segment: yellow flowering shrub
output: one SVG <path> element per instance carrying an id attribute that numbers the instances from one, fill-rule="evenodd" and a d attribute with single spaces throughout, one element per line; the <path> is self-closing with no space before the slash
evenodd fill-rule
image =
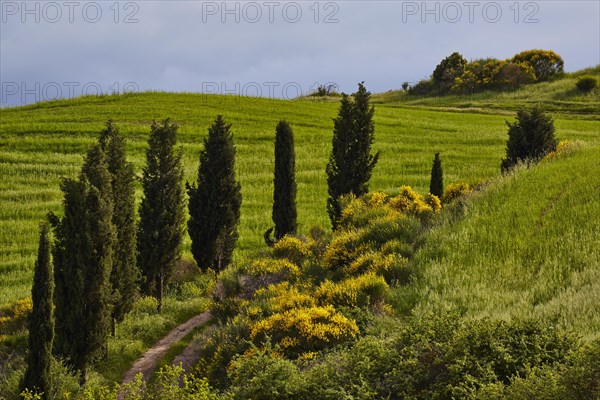
<path id="1" fill-rule="evenodd" d="M 327 247 L 323 257 L 323 263 L 326 268 L 335 270 L 340 269 L 349 264 L 360 255 L 369 249 L 369 247 L 361 242 L 361 237 L 357 231 L 343 231 L 336 235 Z"/>
<path id="2" fill-rule="evenodd" d="M 405 214 L 415 216 L 421 218 L 421 219 L 429 217 L 441 209 L 441 204 L 437 204 L 432 196 L 428 201 L 421 195 L 408 186 L 402 186 L 398 195 L 390 199 L 389 203 L 391 207 Z M 439 205 L 437 210 L 434 208 Z"/>
<path id="3" fill-rule="evenodd" d="M 15 303 L 0 310 L 0 334 L 11 334 L 26 329 L 27 321 L 32 309 L 32 301 L 31 297 L 27 297 L 16 302 Z"/>
<path id="4" fill-rule="evenodd" d="M 315 296 L 321 304 L 328 304 L 336 306 L 351 307 L 366 307 L 381 304 L 384 300 L 389 288 L 383 277 L 379 276 L 374 273 L 370 273 L 347 279 L 338 283 L 327 280 L 322 283 L 315 291 Z"/>
<path id="5" fill-rule="evenodd" d="M 300 270 L 297 265 L 285 259 L 259 258 L 251 263 L 251 264 L 244 269 L 244 272 L 252 276 L 274 275 L 281 278 L 282 280 L 295 281 L 300 275 Z"/>
<path id="6" fill-rule="evenodd" d="M 428 194 L 425 198 L 425 203 L 430 206 L 435 214 L 439 213 L 442 207 L 441 199 L 437 196 L 432 194 Z"/>
<path id="7" fill-rule="evenodd" d="M 308 244 L 297 237 L 286 235 L 274 244 L 273 249 L 273 253 L 276 258 L 282 259 L 286 259 L 298 266 L 302 266 L 306 260 L 313 256 Z"/>
<path id="8" fill-rule="evenodd" d="M 548 153 L 544 158 L 545 160 L 554 158 L 571 146 L 571 143 L 567 140 L 561 140 L 557 145 L 556 149 L 553 151 Z"/>
<path id="9" fill-rule="evenodd" d="M 368 202 L 369 205 L 373 207 L 382 206 L 388 201 L 388 195 L 382 192 L 375 192 L 371 194 L 370 194 Z"/>
<path id="10" fill-rule="evenodd" d="M 472 188 L 468 184 L 463 182 L 458 182 L 460 183 L 451 184 L 447 186 L 442 197 L 442 203 L 448 204 L 452 202 L 458 198 L 469 194 L 472 192 Z"/>
<path id="11" fill-rule="evenodd" d="M 278 344 L 286 356 L 295 358 L 304 353 L 318 351 L 354 339 L 358 333 L 356 322 L 347 318 L 335 310 L 332 305 L 321 307 L 299 308 L 275 314 L 254 324 L 251 328 L 250 335 L 253 340 L 262 343 L 269 337 L 274 344 Z"/>
<path id="12" fill-rule="evenodd" d="M 383 276 L 389 283 L 399 280 L 406 273 L 406 267 L 408 263 L 408 259 L 397 253 L 386 254 L 381 251 L 369 251 L 358 257 L 355 261 L 351 263 L 347 270 L 347 275 L 356 276 L 367 273 L 372 273 Z"/>
<path id="13" fill-rule="evenodd" d="M 264 314 L 269 315 L 279 313 L 298 308 L 309 308 L 316 305 L 315 298 L 308 294 L 300 292 L 297 287 L 291 285 L 287 282 L 282 282 L 258 290 L 255 294 L 256 303 L 262 304 L 261 310 Z"/>

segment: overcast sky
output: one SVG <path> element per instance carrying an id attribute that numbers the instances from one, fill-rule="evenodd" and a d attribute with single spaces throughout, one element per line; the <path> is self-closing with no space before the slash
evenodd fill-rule
<path id="1" fill-rule="evenodd" d="M 533 48 L 553 49 L 564 58 L 567 72 L 600 64 L 600 1 L 442 1 L 438 2 L 384 1 L 259 1 L 255 2 L 167 1 L 1 1 L 0 59 L 1 106 L 17 105 L 57 97 L 72 97 L 87 93 L 133 90 L 138 91 L 153 90 L 243 94 L 289 98 L 312 91 L 317 84 L 336 83 L 341 91 L 353 92 L 358 81 L 365 81 L 369 91 L 378 92 L 399 88 L 404 81 L 414 82 L 429 76 L 439 61 L 456 50 L 468 59 L 485 57 L 508 58 L 520 51 Z"/>

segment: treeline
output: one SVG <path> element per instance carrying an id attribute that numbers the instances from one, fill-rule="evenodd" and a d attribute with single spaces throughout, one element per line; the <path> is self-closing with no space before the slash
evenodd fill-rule
<path id="1" fill-rule="evenodd" d="M 521 52 L 509 59 L 501 60 L 494 58 L 485 58 L 468 61 L 459 53 L 455 52 L 441 61 L 436 67 L 429 79 L 422 80 L 411 87 L 406 81 L 402 88 L 412 95 L 436 95 L 459 94 L 471 94 L 488 90 L 501 91 L 517 89 L 524 84 L 547 81 L 563 74 L 564 70 L 564 61 L 559 55 L 550 50 L 542 50 L 534 49 Z"/>

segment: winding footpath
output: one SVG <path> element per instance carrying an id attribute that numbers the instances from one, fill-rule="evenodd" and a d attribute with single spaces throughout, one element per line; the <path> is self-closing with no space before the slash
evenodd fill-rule
<path id="1" fill-rule="evenodd" d="M 142 373 L 144 381 L 148 381 L 152 375 L 158 363 L 166 354 L 169 348 L 175 343 L 182 339 L 195 328 L 208 322 L 211 317 L 210 312 L 207 311 L 193 317 L 184 323 L 178 326 L 173 329 L 153 347 L 148 350 L 141 356 L 123 376 L 122 384 L 126 384 L 132 381 L 138 373 Z"/>

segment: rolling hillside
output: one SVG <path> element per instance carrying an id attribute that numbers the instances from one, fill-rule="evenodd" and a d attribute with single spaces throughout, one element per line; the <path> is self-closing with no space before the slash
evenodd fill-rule
<path id="1" fill-rule="evenodd" d="M 217 114 L 222 114 L 231 123 L 238 151 L 237 166 L 243 194 L 241 233 L 236 256 L 241 257 L 262 246 L 262 234 L 270 225 L 274 128 L 279 119 L 287 119 L 295 130 L 298 177 L 298 209 L 301 234 L 314 224 L 329 225 L 325 211 L 326 191 L 325 167 L 329 151 L 334 117 L 338 107 L 337 102 L 300 99 L 291 101 L 192 94 L 142 93 L 56 101 L 0 110 L 0 288 L 0 304 L 11 303 L 29 294 L 38 224 L 49 210 L 59 211 L 61 199 L 59 183 L 61 177 L 77 175 L 83 156 L 109 117 L 115 121 L 127 138 L 130 157 L 140 174 L 151 120 L 169 118 L 180 124 L 180 142 L 184 149 L 186 180 L 193 181 L 198 165 L 198 152 L 209 125 Z M 424 109 L 385 101 L 377 104 L 375 113 L 376 135 L 375 149 L 383 152 L 371 181 L 371 189 L 388 190 L 407 184 L 422 192 L 427 190 L 432 157 L 435 152 L 442 152 L 446 183 L 465 181 L 473 183 L 497 176 L 506 138 L 506 120 L 512 118 L 503 111 L 498 115 L 475 112 L 449 112 L 443 109 Z M 591 113 L 589 119 L 573 119 L 558 113 L 555 121 L 558 138 L 596 143 L 599 139 L 600 125 L 595 119 L 599 113 Z M 189 239 L 186 243 L 185 256 L 189 257 Z"/>
<path id="2" fill-rule="evenodd" d="M 408 307 L 418 315 L 431 311 L 438 312 L 451 309 L 476 318 L 489 317 L 496 319 L 525 318 L 538 318 L 567 331 L 575 332 L 588 340 L 598 338 L 600 333 L 600 202 L 597 197 L 600 192 L 600 146 L 576 144 L 562 151 L 559 155 L 532 168 L 519 170 L 509 176 L 496 178 L 464 203 L 449 211 L 428 236 L 426 245 L 417 254 L 413 267 L 416 275 L 413 283 L 397 290 L 399 308 Z"/>

